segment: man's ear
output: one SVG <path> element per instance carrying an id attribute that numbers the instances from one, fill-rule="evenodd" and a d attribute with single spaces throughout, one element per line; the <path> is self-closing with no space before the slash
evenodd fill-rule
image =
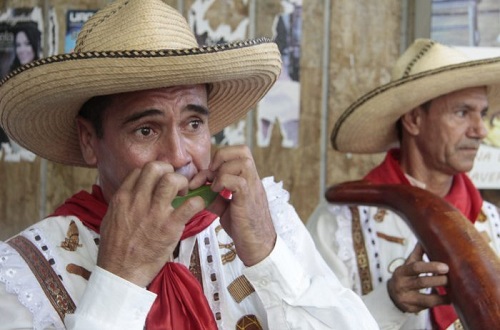
<path id="1" fill-rule="evenodd" d="M 413 136 L 415 136 L 419 134 L 420 130 L 420 126 L 422 122 L 422 110 L 420 106 L 419 106 L 408 112 L 401 117 L 401 120 L 403 131 L 405 131 L 409 134 Z"/>
<path id="2" fill-rule="evenodd" d="M 98 138 L 94 128 L 90 121 L 80 116 L 79 115 L 76 119 L 77 128 L 78 132 L 80 147 L 83 157 L 86 163 L 91 166 L 95 166 L 97 163 L 97 159 L 95 150 L 96 142 Z"/>

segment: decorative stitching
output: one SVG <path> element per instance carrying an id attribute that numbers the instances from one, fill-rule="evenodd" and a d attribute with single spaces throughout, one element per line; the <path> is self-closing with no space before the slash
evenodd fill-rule
<path id="1" fill-rule="evenodd" d="M 422 48 L 408 65 L 403 74 L 402 78 L 408 77 L 410 74 L 410 72 L 416 63 L 430 50 L 435 43 L 434 41 L 430 41 L 426 46 Z"/>
<path id="2" fill-rule="evenodd" d="M 105 21 L 106 19 L 115 14 L 129 3 L 129 1 L 125 1 L 124 3 L 113 11 L 112 11 L 108 14 L 104 16 L 93 24 L 89 28 L 85 30 L 85 34 L 82 34 L 82 37 L 78 39 L 80 40 L 76 46 L 74 50 L 79 49 L 83 46 L 84 42 L 89 34 L 92 32 L 93 28 Z"/>
<path id="3" fill-rule="evenodd" d="M 8 242 L 22 257 L 28 265 L 35 276 L 44 292 L 63 322 L 66 314 L 74 313 L 76 306 L 55 272 L 50 264 L 36 247 L 28 239 L 23 236 L 17 236 L 8 241 Z"/>
<path id="4" fill-rule="evenodd" d="M 230 294 L 234 300 L 238 303 L 239 303 L 244 300 L 247 296 L 251 295 L 255 290 L 251 283 L 248 280 L 244 275 L 240 275 L 240 276 L 236 278 L 233 282 L 231 282 L 227 288 Z"/>
<path id="5" fill-rule="evenodd" d="M 362 295 L 365 295 L 373 290 L 371 275 L 369 264 L 369 258 L 366 249 L 361 225 L 360 220 L 360 216 L 358 208 L 356 206 L 352 206 L 348 208 L 351 210 L 352 218 L 352 228 L 353 246 L 357 262 L 359 275 L 360 278 L 361 290 Z"/>

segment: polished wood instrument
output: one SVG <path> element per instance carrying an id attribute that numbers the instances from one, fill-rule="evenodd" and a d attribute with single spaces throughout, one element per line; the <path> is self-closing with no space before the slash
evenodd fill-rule
<path id="1" fill-rule="evenodd" d="M 452 303 L 465 329 L 494 329 L 500 327 L 500 259 L 495 253 L 469 220 L 464 217 L 459 210 L 443 199 L 432 193 L 416 187 L 390 184 L 373 184 L 363 181 L 352 181 L 329 187 L 325 194 L 326 201 L 336 204 L 364 205 L 384 207 L 398 213 L 411 229 L 423 247 L 430 260 L 446 263 L 449 267 L 449 292 Z"/>

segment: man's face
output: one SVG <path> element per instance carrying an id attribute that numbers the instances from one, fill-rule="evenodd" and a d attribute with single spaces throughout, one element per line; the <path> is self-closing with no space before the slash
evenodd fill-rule
<path id="1" fill-rule="evenodd" d="M 418 107 L 420 116 L 419 129 L 416 139 L 417 146 L 421 153 L 427 168 L 433 170 L 452 175 L 463 172 L 471 171 L 481 141 L 485 138 L 487 131 L 482 119 L 486 115 L 488 104 L 486 87 L 475 87 L 453 92 L 434 99 L 427 110 Z"/>
<path id="2" fill-rule="evenodd" d="M 92 149 L 95 156 L 94 161 L 99 173 L 99 181 L 105 197 L 110 198 L 116 191 L 129 173 L 136 168 L 141 168 L 147 163 L 153 161 L 161 161 L 171 164 L 176 171 L 190 179 L 201 169 L 206 169 L 210 162 L 210 149 L 211 145 L 208 121 L 207 92 L 204 85 L 181 86 L 113 95 L 111 104 L 104 112 L 102 119 L 103 137 L 99 138 L 94 135 L 91 140 Z"/>

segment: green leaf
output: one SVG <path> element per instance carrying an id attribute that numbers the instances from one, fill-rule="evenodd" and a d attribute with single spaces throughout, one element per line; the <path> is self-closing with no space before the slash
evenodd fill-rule
<path id="1" fill-rule="evenodd" d="M 179 196 L 175 197 L 172 201 L 172 205 L 174 208 L 178 208 L 184 201 L 190 198 L 195 196 L 199 196 L 203 198 L 205 202 L 205 207 L 206 207 L 212 203 L 215 199 L 217 197 L 218 193 L 211 190 L 209 185 L 205 185 L 200 187 L 193 190 L 190 190 L 187 194 L 183 196 Z"/>

